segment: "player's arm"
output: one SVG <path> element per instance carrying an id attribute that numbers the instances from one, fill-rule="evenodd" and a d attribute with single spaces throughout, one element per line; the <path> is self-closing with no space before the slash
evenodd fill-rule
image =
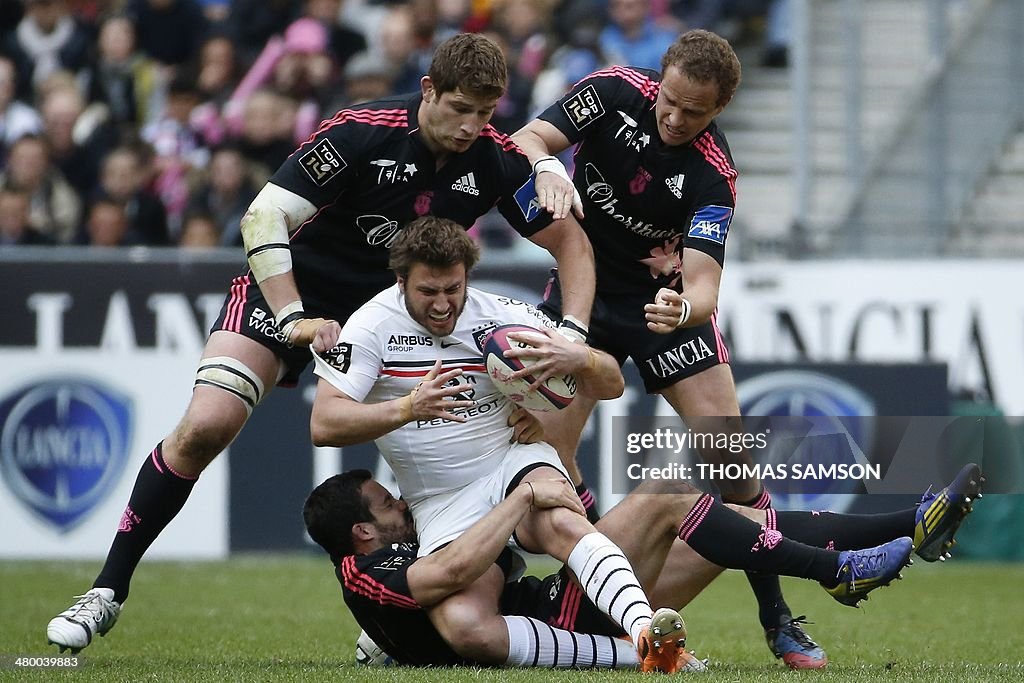
<path id="1" fill-rule="evenodd" d="M 573 488 L 566 480 L 560 478 L 521 483 L 500 503 L 455 540 L 440 550 L 417 560 L 408 568 L 407 579 L 412 597 L 422 606 L 430 606 L 471 585 L 495 562 L 523 517 L 533 508 L 565 507 L 582 515 L 584 510 Z"/>
<path id="2" fill-rule="evenodd" d="M 587 332 L 596 288 L 596 276 L 593 250 L 588 237 L 572 215 L 563 219 L 555 222 L 530 236 L 530 240 L 547 250 L 556 260 L 563 301 L 562 308 L 563 320 L 578 328 L 580 341 L 584 340 Z"/>
<path id="3" fill-rule="evenodd" d="M 536 174 L 535 186 L 538 198 L 545 210 L 549 211 L 556 220 L 567 217 L 571 208 L 580 219 L 584 217 L 582 203 L 578 193 L 562 163 L 554 156 L 568 148 L 572 143 L 555 125 L 541 119 L 533 119 L 511 137 L 526 154 Z"/>
<path id="4" fill-rule="evenodd" d="M 722 273 L 722 267 L 714 257 L 698 249 L 685 248 L 682 255 L 684 278 L 683 293 L 664 288 L 660 289 L 654 301 L 645 305 L 645 315 L 648 328 L 654 332 L 666 334 L 680 327 L 698 326 L 707 322 L 717 307 Z"/>
<path id="5" fill-rule="evenodd" d="M 241 220 L 240 227 L 250 269 L 275 317 L 277 325 L 292 344 L 308 345 L 314 341 L 318 329 L 330 322 L 319 318 L 305 319 L 302 301 L 293 275 L 289 238 L 301 225 L 315 214 L 318 208 L 306 199 L 269 181 L 254 199 Z M 328 336 L 336 337 L 341 328 L 334 322 Z"/>
<path id="6" fill-rule="evenodd" d="M 455 399 L 456 394 L 468 390 L 468 385 L 461 383 L 450 386 L 444 385 L 462 374 L 461 368 L 440 373 L 441 363 L 439 360 L 432 369 L 409 394 L 386 402 L 366 404 L 352 398 L 322 376 L 318 383 L 310 420 L 311 439 L 316 446 L 345 446 L 371 441 L 413 421 L 443 418 L 450 421 L 465 422 L 465 418 L 451 411 L 455 409 L 472 407 L 476 401 Z"/>

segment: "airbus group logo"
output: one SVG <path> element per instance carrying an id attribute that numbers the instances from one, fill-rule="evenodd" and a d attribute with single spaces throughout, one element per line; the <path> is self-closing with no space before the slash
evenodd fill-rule
<path id="1" fill-rule="evenodd" d="M 23 387 L 0 400 L 0 474 L 6 486 L 25 507 L 64 534 L 84 520 L 115 486 L 125 469 L 133 415 L 132 401 L 122 394 L 98 382 L 87 379 L 55 379 Z"/>

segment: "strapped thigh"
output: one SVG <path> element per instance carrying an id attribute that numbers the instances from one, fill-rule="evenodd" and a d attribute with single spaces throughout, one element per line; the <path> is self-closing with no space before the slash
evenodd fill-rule
<path id="1" fill-rule="evenodd" d="M 238 398 L 246 408 L 249 415 L 264 396 L 264 388 L 263 383 L 257 375 L 242 362 L 234 358 L 226 356 L 216 356 L 202 359 L 196 375 L 195 386 L 208 386 L 220 388 Z"/>

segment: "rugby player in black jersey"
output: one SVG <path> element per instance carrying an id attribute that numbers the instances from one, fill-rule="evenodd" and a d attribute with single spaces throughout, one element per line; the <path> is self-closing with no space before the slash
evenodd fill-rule
<path id="1" fill-rule="evenodd" d="M 487 124 L 507 83 L 506 65 L 499 47 L 480 35 L 462 33 L 440 44 L 418 94 L 356 105 L 338 112 L 290 156 L 256 197 L 240 224 L 250 270 L 233 280 L 228 297 L 201 356 L 192 398 L 179 424 L 145 458 L 105 562 L 91 589 L 47 625 L 48 641 L 77 652 L 115 625 L 136 567 L 146 550 L 183 506 L 201 472 L 236 438 L 252 411 L 275 384 L 292 384 L 311 359 L 308 347 L 332 343 L 349 314 L 394 280 L 387 268 L 388 247 L 407 222 L 429 213 L 469 226 L 495 205 L 520 234 L 548 250 L 560 265 L 566 301 L 563 334 L 578 341 L 586 331 L 595 280 L 590 244 L 575 220 L 553 220 L 536 202 L 530 162 L 509 138 Z"/>
<path id="2" fill-rule="evenodd" d="M 662 72 L 614 65 L 585 77 L 564 96 L 513 136 L 536 166 L 538 199 L 555 218 L 575 212 L 593 246 L 597 276 L 595 304 L 591 314 L 589 343 L 615 356 L 621 363 L 631 356 L 649 393 L 660 393 L 694 431 L 731 434 L 743 430 L 727 349 L 716 319 L 725 247 L 736 204 L 736 171 L 725 136 L 714 121 L 733 98 L 741 77 L 740 63 L 728 42 L 709 31 L 695 30 L 682 34 L 662 57 Z M 820 668 L 827 664 L 826 654 L 803 630 L 785 602 L 777 577 L 750 573 L 749 578 L 759 603 L 759 618 L 772 652 L 792 668 Z M 581 431 L 596 402 L 577 400 L 544 428 L 578 487 L 583 502 L 595 509 L 575 460 Z M 770 505 L 770 495 L 756 478 L 716 482 L 725 501 L 763 509 Z M 704 448 L 700 456 L 711 463 L 753 463 L 748 452 L 732 453 L 728 448 Z M 567 300 L 554 280 L 541 309 L 557 317 Z M 555 155 L 577 143 L 572 180 Z"/>

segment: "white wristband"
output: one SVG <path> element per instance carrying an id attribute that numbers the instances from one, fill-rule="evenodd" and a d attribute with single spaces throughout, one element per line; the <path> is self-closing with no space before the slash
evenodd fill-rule
<path id="1" fill-rule="evenodd" d="M 567 171 L 561 161 L 556 156 L 546 156 L 537 160 L 533 166 L 534 173 L 538 175 L 544 172 L 552 172 L 568 182 L 572 182 Z"/>
<path id="2" fill-rule="evenodd" d="M 281 308 L 275 317 L 275 323 L 280 328 L 287 317 L 296 312 L 304 312 L 304 307 L 301 300 L 296 300 Z"/>
<path id="3" fill-rule="evenodd" d="M 681 309 L 680 317 L 676 324 L 676 328 L 682 327 L 689 320 L 691 313 L 691 303 L 686 299 L 681 297 L 680 301 Z"/>

